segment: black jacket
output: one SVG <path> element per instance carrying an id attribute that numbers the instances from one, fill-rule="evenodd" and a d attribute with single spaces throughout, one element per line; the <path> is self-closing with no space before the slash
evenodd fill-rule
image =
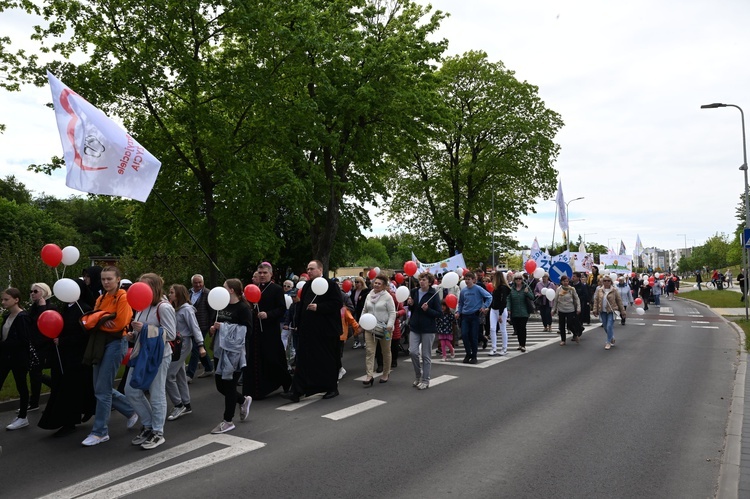
<path id="1" fill-rule="evenodd" d="M 415 305 L 410 306 L 411 316 L 409 323 L 410 332 L 425 334 L 436 333 L 436 319 L 442 316 L 442 310 L 441 303 L 438 297 L 432 298 L 436 293 L 435 288 L 430 288 L 423 297 L 421 301 L 419 299 L 419 292 L 420 288 L 415 288 L 410 291 L 410 296 Z M 421 305 L 428 302 L 428 307 L 427 311 L 423 311 Z"/>

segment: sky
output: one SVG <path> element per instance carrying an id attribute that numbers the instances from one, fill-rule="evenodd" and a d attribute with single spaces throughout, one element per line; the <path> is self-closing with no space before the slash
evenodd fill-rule
<path id="1" fill-rule="evenodd" d="M 750 109 L 750 68 L 746 53 L 750 45 L 750 2 L 743 0 L 632 0 L 628 2 L 581 0 L 433 0 L 432 7 L 450 14 L 442 23 L 439 36 L 449 40 L 448 56 L 483 49 L 492 61 L 502 61 L 519 79 L 535 85 L 546 106 L 561 115 L 565 125 L 555 140 L 561 149 L 556 165 L 566 201 L 579 197 L 585 198 L 568 204 L 572 240 L 583 234 L 586 240 L 619 249 L 620 239 L 631 253 L 638 234 L 644 246 L 671 249 L 700 245 L 716 233 L 732 233 L 737 225 L 735 211 L 744 191 L 742 120 L 736 108 L 700 109 L 701 104 L 723 102 Z M 64 172 L 59 171 L 51 177 L 26 171 L 27 164 L 45 162 L 62 152 L 53 112 L 44 105 L 52 100 L 48 88 L 27 88 L 15 93 L 0 92 L 0 122 L 9 128 L 0 138 L 0 176 L 14 175 L 34 192 L 64 197 L 79 193 L 64 186 Z M 527 215 L 514 235 L 524 247 L 537 238 L 542 247 L 552 242 L 555 212 L 554 199 L 538 199 L 535 214 Z M 3 33 L 20 42 L 28 38 L 33 21 L 24 15 L 6 13 L 0 16 Z M 386 224 L 376 219 L 373 233 L 384 233 Z M 500 195 L 513 195 L 513 186 L 498 186 Z M 555 242 L 560 243 L 560 227 L 555 228 Z"/>

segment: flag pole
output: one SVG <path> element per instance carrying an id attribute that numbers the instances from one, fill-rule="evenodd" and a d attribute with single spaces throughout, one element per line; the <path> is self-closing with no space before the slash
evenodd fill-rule
<path id="1" fill-rule="evenodd" d="M 156 196 L 159 200 L 187 233 L 210 262 L 223 278 L 225 281 L 227 278 L 209 255 L 190 231 L 181 220 L 174 212 L 170 207 L 163 199 L 155 188 L 152 191 Z"/>

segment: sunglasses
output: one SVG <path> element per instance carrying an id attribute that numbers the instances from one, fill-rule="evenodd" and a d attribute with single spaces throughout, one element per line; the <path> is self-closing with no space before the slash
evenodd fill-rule
<path id="1" fill-rule="evenodd" d="M 35 294 L 39 292 L 39 290 L 32 290 L 34 289 L 30 290 L 31 295 L 32 294 Z"/>

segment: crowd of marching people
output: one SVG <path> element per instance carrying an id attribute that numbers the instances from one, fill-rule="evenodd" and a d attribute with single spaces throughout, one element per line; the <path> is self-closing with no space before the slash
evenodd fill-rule
<path id="1" fill-rule="evenodd" d="M 32 284 L 28 301 L 17 288 L 2 291 L 3 320 L 0 339 L 0 386 L 11 373 L 18 389 L 19 407 L 16 418 L 5 427 L 13 431 L 29 426 L 28 412 L 39 410 L 42 384 L 52 389 L 37 426 L 62 436 L 73 433 L 77 427 L 93 419 L 83 447 L 108 442 L 110 420 L 119 412 L 127 428 L 133 430 L 132 444 L 148 450 L 164 444 L 169 422 L 193 413 L 189 388 L 195 378 L 213 377 L 224 411 L 215 410 L 220 420 L 210 433 L 233 431 L 238 410 L 240 423 L 248 418 L 252 402 L 276 394 L 293 402 L 321 392 L 323 400 L 339 396 L 338 383 L 347 374 L 341 362 L 346 342 L 353 337 L 353 349 L 363 349 L 364 389 L 388 382 L 401 354 L 408 354 L 414 371 L 414 387 L 420 391 L 430 387 L 433 350 L 442 362 L 454 361 L 459 340 L 466 351 L 462 362 L 476 365 L 480 347 L 492 357 L 507 355 L 509 322 L 521 353 L 526 351 L 527 323 L 532 314 L 539 314 L 545 332 L 557 327 L 561 346 L 580 342 L 584 327 L 597 317 L 606 331 L 605 350 L 615 345 L 614 322 L 625 324 L 628 307 L 660 306 L 661 299 L 673 300 L 680 287 L 677 275 L 620 275 L 576 272 L 553 283 L 546 272 L 484 272 L 460 269 L 437 276 L 419 270 L 409 261 L 404 270 L 389 276 L 377 269 L 340 282 L 323 276 L 323 263 L 313 260 L 298 279 L 274 279 L 273 266 L 261 262 L 247 287 L 238 279 L 229 279 L 210 291 L 199 273 L 191 277 L 190 287 L 177 283 L 167 286 L 157 273 L 144 274 L 134 283 L 122 277 L 117 266 L 91 267 L 76 282 L 75 299 L 53 304 L 52 290 L 45 282 Z"/>

